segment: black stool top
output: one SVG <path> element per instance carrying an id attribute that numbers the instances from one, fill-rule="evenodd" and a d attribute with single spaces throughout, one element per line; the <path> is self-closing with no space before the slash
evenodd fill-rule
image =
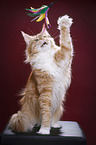
<path id="1" fill-rule="evenodd" d="M 38 131 L 40 127 L 34 127 L 33 131 L 31 132 L 21 132 L 23 133 L 12 132 L 8 127 L 8 125 L 2 133 L 1 136 L 1 145 L 40 145 L 38 144 L 43 145 L 84 145 L 88 144 L 86 142 L 86 138 L 82 130 L 77 122 L 71 121 L 59 121 L 59 125 L 60 123 L 61 128 L 57 129 L 55 128 L 51 128 L 51 130 L 50 135 L 43 135 L 37 134 Z"/>

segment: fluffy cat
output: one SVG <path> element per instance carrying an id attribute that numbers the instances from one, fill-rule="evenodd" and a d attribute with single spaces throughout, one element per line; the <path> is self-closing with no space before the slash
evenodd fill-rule
<path id="1" fill-rule="evenodd" d="M 65 16 L 60 17 L 57 22 L 58 24 L 58 28 L 60 31 L 60 46 L 56 45 L 54 40 L 46 30 L 34 36 L 29 36 L 29 35 L 22 32 L 22 34 L 26 43 L 27 47 L 26 52 L 26 63 L 30 63 L 31 67 L 32 67 L 32 71 L 30 75 L 26 86 L 24 90 L 22 95 L 23 95 L 22 99 L 20 100 L 21 106 L 21 110 L 19 111 L 15 114 L 13 114 L 9 122 L 9 127 L 13 130 L 20 132 L 24 132 L 31 131 L 33 127 L 37 124 L 37 125 L 41 125 L 41 127 L 38 133 L 43 134 L 50 134 L 50 130 L 52 126 L 53 127 L 59 128 L 60 127 L 58 123 L 59 120 L 63 112 L 63 103 L 65 99 L 66 92 L 71 82 L 71 66 L 73 55 L 73 47 L 71 38 L 70 33 L 70 28 L 72 24 L 72 19 L 67 15 L 63 15 Z"/>

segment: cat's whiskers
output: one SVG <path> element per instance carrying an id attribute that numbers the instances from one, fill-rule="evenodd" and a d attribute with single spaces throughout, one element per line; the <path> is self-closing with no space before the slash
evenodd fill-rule
<path id="1" fill-rule="evenodd" d="M 25 46 L 25 43 L 17 43 L 21 45 L 24 44 Z"/>
<path id="2" fill-rule="evenodd" d="M 52 33 L 53 38 L 55 34 L 57 34 L 58 31 L 55 31 L 53 35 Z"/>
<path id="3" fill-rule="evenodd" d="M 35 35 L 33 31 L 29 28 L 27 27 L 28 30 L 34 35 Z"/>
<path id="4" fill-rule="evenodd" d="M 54 39 L 54 40 L 60 36 L 58 34 Z"/>

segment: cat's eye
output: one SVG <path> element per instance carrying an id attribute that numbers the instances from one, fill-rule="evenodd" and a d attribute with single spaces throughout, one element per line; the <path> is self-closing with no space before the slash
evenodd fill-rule
<path id="1" fill-rule="evenodd" d="M 40 46 L 42 47 L 47 44 L 49 43 L 45 42 Z"/>
<path id="2" fill-rule="evenodd" d="M 39 39 L 34 40 L 37 41 L 39 41 Z"/>

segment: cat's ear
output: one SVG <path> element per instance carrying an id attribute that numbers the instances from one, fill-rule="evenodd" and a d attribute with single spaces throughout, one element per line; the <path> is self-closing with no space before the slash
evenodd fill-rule
<path id="1" fill-rule="evenodd" d="M 46 29 L 46 27 L 43 34 L 43 35 L 47 36 L 51 36 L 50 35 Z"/>
<path id="2" fill-rule="evenodd" d="M 22 36 L 23 36 L 25 41 L 27 45 L 29 45 L 31 40 L 32 40 L 32 36 L 31 36 L 27 34 L 22 31 L 21 30 Z"/>

